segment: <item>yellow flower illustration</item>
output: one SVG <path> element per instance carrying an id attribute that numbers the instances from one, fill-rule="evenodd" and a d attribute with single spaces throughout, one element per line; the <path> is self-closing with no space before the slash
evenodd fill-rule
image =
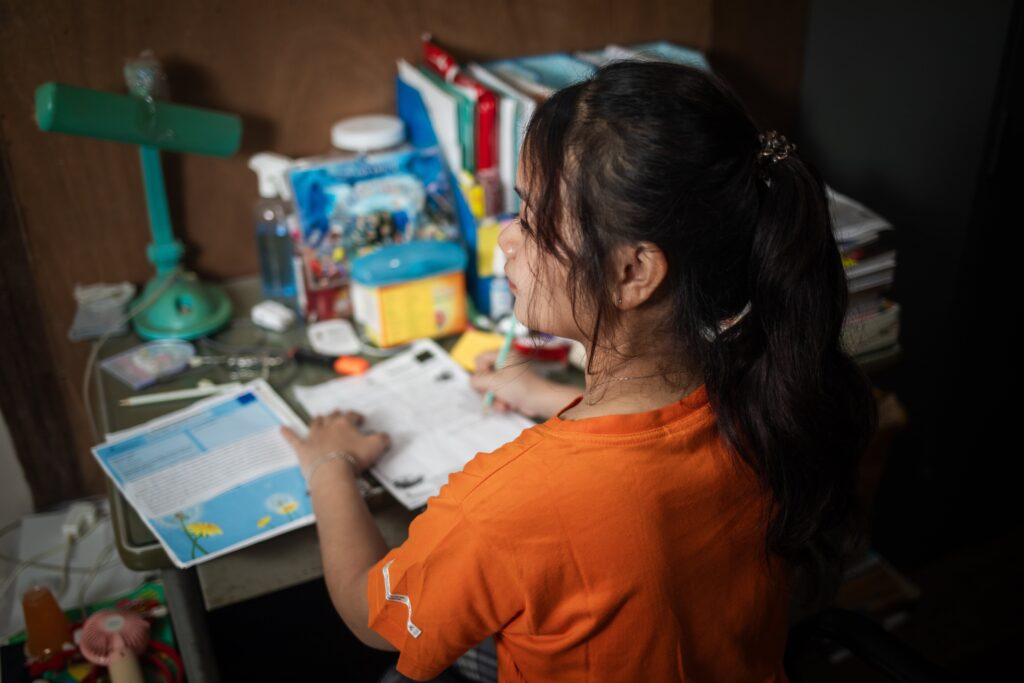
<path id="1" fill-rule="evenodd" d="M 257 522 L 257 527 L 261 529 L 267 526 L 271 521 L 271 516 L 265 516 L 260 518 Z"/>
<path id="2" fill-rule="evenodd" d="M 195 522 L 186 525 L 186 528 L 190 533 L 199 538 L 204 538 L 212 536 L 221 535 L 223 532 L 219 526 L 213 523 L 205 522 Z"/>
<path id="3" fill-rule="evenodd" d="M 279 492 L 271 495 L 265 502 L 266 508 L 272 512 L 286 517 L 290 520 L 294 519 L 293 514 L 300 509 L 301 505 L 293 495 L 287 493 Z"/>

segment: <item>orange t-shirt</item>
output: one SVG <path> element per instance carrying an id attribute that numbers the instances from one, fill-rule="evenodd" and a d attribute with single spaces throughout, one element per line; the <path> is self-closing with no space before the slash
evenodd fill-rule
<path id="1" fill-rule="evenodd" d="M 785 681 L 782 665 L 790 591 L 788 569 L 780 562 L 765 561 L 763 507 L 766 501 L 753 474 L 726 450 L 703 385 L 682 400 L 654 411 L 568 421 L 556 416 L 491 453 L 480 453 L 447 483 L 410 526 L 408 539 L 370 570 L 368 584 L 369 626 L 400 650 L 397 670 L 420 681 L 436 676 L 467 650 L 494 634 L 501 683 L 516 681 Z"/>

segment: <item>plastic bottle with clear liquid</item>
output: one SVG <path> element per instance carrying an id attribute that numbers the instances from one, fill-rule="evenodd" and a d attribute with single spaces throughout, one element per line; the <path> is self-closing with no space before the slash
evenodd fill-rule
<path id="1" fill-rule="evenodd" d="M 265 297 L 295 307 L 300 293 L 296 251 L 296 219 L 290 198 L 290 192 L 284 175 L 292 160 L 284 156 L 268 153 L 259 153 L 250 159 L 249 166 L 259 176 L 259 190 L 261 197 L 255 205 L 255 228 L 262 288 Z"/>

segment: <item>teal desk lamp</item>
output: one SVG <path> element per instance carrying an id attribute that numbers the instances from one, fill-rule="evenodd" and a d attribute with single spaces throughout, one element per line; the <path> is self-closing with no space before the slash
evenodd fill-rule
<path id="1" fill-rule="evenodd" d="M 146 200 L 153 241 L 147 248 L 147 255 L 157 273 L 149 282 L 132 307 L 145 306 L 133 319 L 133 326 L 140 336 L 147 339 L 169 338 L 194 339 L 211 334 L 231 319 L 231 304 L 223 288 L 201 281 L 192 273 L 183 273 L 178 266 L 185 248 L 173 235 L 160 158 L 160 150 L 226 157 L 235 153 L 240 145 L 242 125 L 238 116 L 155 100 L 165 81 L 157 61 L 145 53 L 141 58 L 128 64 L 125 70 L 131 95 L 114 94 L 50 82 L 39 85 L 35 94 L 37 124 L 42 131 L 66 133 L 139 145 Z"/>

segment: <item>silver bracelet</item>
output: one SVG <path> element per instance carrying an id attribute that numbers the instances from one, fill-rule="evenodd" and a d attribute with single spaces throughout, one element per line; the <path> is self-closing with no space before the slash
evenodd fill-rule
<path id="1" fill-rule="evenodd" d="M 321 465 L 330 460 L 341 459 L 347 461 L 352 468 L 354 476 L 358 479 L 361 469 L 359 463 L 353 455 L 344 451 L 336 451 L 317 457 L 306 470 L 304 474 L 308 487 L 316 471 Z"/>

